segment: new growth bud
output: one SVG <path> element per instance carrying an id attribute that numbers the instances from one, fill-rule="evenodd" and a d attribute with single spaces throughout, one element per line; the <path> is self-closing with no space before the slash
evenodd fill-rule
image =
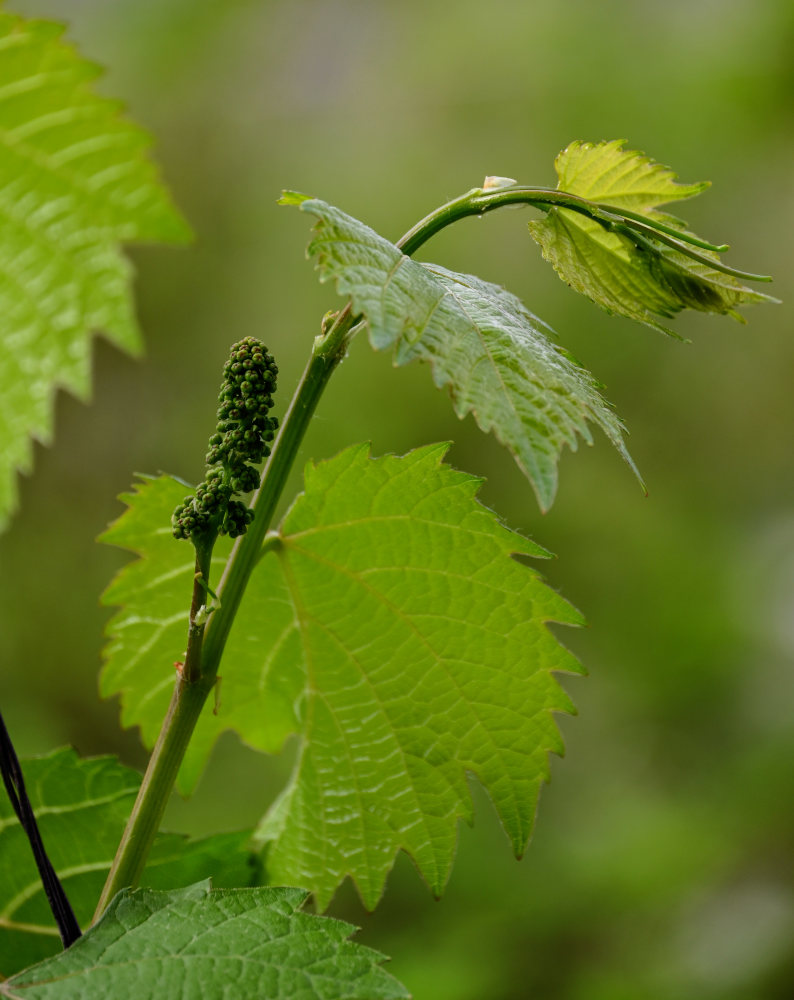
<path id="1" fill-rule="evenodd" d="M 219 396 L 218 421 L 215 432 L 211 437 L 206 457 L 207 471 L 204 482 L 176 508 L 172 517 L 173 532 L 176 538 L 214 537 L 217 532 L 233 537 L 243 535 L 254 514 L 243 502 L 233 499 L 235 494 L 249 493 L 259 487 L 260 473 L 256 467 L 271 453 L 268 444 L 274 439 L 278 424 L 277 419 L 268 415 L 273 405 L 272 393 L 276 390 L 278 367 L 263 344 L 252 336 L 234 345 L 224 369 L 224 379 Z"/>

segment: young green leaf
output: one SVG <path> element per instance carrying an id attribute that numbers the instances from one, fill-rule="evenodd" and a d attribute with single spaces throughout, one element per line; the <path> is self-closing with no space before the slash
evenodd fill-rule
<path id="1" fill-rule="evenodd" d="M 233 997 L 255 997 L 264 1000 L 395 1000 L 409 997 L 404 988 L 381 967 L 385 956 L 349 940 L 354 927 L 340 921 L 299 911 L 308 893 L 290 888 L 210 889 L 206 882 L 169 893 L 146 889 L 119 892 L 99 922 L 66 951 L 0 984 L 0 996 L 22 1000 L 116 1000 L 121 997 L 147 997 L 162 996 L 222 1000 Z"/>
<path id="2" fill-rule="evenodd" d="M 671 335 L 677 336 L 654 317 L 670 318 L 684 308 L 729 315 L 743 322 L 736 306 L 776 299 L 745 286 L 738 278 L 709 266 L 709 261 L 719 262 L 719 254 L 701 249 L 699 262 L 671 247 L 652 234 L 623 226 L 616 230 L 606 228 L 596 220 L 566 208 L 553 207 L 542 221 L 529 222 L 530 233 L 563 280 L 609 312 L 632 318 Z M 585 198 L 604 207 L 636 213 L 686 232 L 685 223 L 658 210 L 658 205 L 692 197 L 708 187 L 708 182 L 686 185 L 675 183 L 675 173 L 640 153 L 623 149 L 624 141 L 594 143 L 574 142 L 561 152 L 555 162 L 559 190 Z"/>
<path id="3" fill-rule="evenodd" d="M 301 737 L 299 760 L 291 784 L 260 829 L 258 840 L 270 843 L 267 862 L 271 880 L 310 888 L 324 907 L 347 874 L 353 877 L 367 906 L 375 906 L 398 849 L 407 850 L 436 894 L 444 888 L 454 853 L 458 818 L 472 819 L 467 774 L 475 774 L 488 790 L 519 856 L 530 835 L 538 792 L 548 773 L 547 752 L 563 750 L 551 713 L 572 708 L 550 671 L 579 671 L 579 665 L 546 628 L 547 621 L 581 624 L 580 616 L 513 555 L 546 556 L 542 549 L 501 525 L 475 498 L 480 480 L 442 465 L 443 444 L 399 456 L 370 459 L 363 445 L 306 470 L 306 488 L 269 542 L 251 578 L 225 651 L 218 714 L 204 710 L 189 750 L 187 786 L 220 730 L 230 727 L 255 748 L 276 752 L 292 732 Z M 183 610 L 194 572 L 166 528 L 179 484 L 164 478 L 143 483 L 106 540 L 134 548 L 145 557 L 123 569 L 105 600 L 127 602 L 110 626 L 113 639 L 102 687 L 106 694 L 124 687 L 125 722 L 140 724 L 151 741 L 168 699 L 170 663 L 184 642 L 187 621 L 184 609 L 171 624 L 172 603 L 179 592 Z M 139 624 L 155 630 L 153 643 L 141 651 Z"/>
<path id="4" fill-rule="evenodd" d="M 447 387 L 459 418 L 471 412 L 484 432 L 491 431 L 507 446 L 532 484 L 542 510 L 550 507 L 557 489 L 557 461 L 564 444 L 576 450 L 578 437 L 592 444 L 588 421 L 598 424 L 631 467 L 635 468 L 624 446 L 620 419 L 599 393 L 592 376 L 551 340 L 555 335 L 514 296 L 499 287 L 470 275 L 457 274 L 435 265 L 415 263 L 392 244 L 361 223 L 320 200 L 287 201 L 318 218 L 308 255 L 316 257 L 322 281 L 333 279 L 340 294 L 351 296 L 354 310 L 365 317 L 374 349 L 392 349 L 396 366 L 417 359 L 430 363 L 436 386 Z"/>
<path id="5" fill-rule="evenodd" d="M 110 640 L 105 650 L 106 661 L 100 675 L 100 692 L 103 697 L 121 694 L 123 726 L 140 726 L 142 740 L 149 749 L 155 744 L 175 685 L 175 668 L 184 658 L 189 622 L 189 607 L 195 571 L 195 557 L 192 548 L 175 540 L 170 521 L 175 507 L 186 500 L 187 485 L 166 475 L 155 478 L 142 477 L 131 493 L 120 496 L 128 508 L 99 539 L 137 554 L 142 557 L 123 568 L 101 597 L 104 604 L 121 607 L 106 627 Z M 184 795 L 191 791 L 223 726 L 211 712 L 204 712 L 188 747 L 177 785 Z M 213 550 L 212 569 L 219 576 L 233 546 L 228 536 L 220 536 Z M 223 685 L 222 698 L 228 706 L 229 685 Z"/>
<path id="6" fill-rule="evenodd" d="M 91 84 L 100 71 L 61 40 L 62 27 L 43 21 L 27 21 L 10 13 L 0 11 L 0 207 L 4 222 L 0 239 L 0 385 L 3 401 L 0 417 L 0 526 L 12 509 L 16 499 L 15 472 L 30 470 L 32 458 L 31 436 L 47 443 L 51 439 L 54 390 L 63 387 L 84 400 L 90 393 L 90 335 L 101 331 L 117 346 L 134 353 L 141 347 L 130 295 L 131 268 L 119 251 L 120 243 L 132 241 L 185 241 L 190 231 L 170 202 L 147 155 L 148 136 L 121 116 L 118 104 L 95 95 Z"/>
<path id="7" fill-rule="evenodd" d="M 121 495 L 128 508 L 99 539 L 140 556 L 121 570 L 102 596 L 103 604 L 121 607 L 106 627 L 109 638 L 99 688 L 104 697 L 121 694 L 123 726 L 139 726 L 144 744 L 151 749 L 157 738 L 175 685 L 175 665 L 183 659 L 188 630 L 188 610 L 195 570 L 192 550 L 174 538 L 170 527 L 172 510 L 185 497 L 186 485 L 168 476 L 140 479 L 132 493 Z M 297 724 L 293 703 L 299 692 L 287 664 L 301 654 L 295 637 L 289 635 L 293 617 L 277 594 L 248 589 L 244 624 L 234 629 L 224 659 L 235 666 L 227 672 L 224 666 L 217 694 L 218 703 L 203 711 L 185 754 L 176 785 L 183 794 L 191 793 L 221 732 L 235 728 L 253 748 L 276 753 Z M 279 680 L 271 681 L 267 711 L 263 711 L 262 693 L 267 667 L 261 657 L 261 644 L 273 640 L 272 665 L 283 682 L 283 691 L 278 691 Z M 232 541 L 221 535 L 213 548 L 212 571 L 217 580 L 231 551 Z M 274 639 L 282 629 L 288 633 L 282 647 Z"/>
<path id="8" fill-rule="evenodd" d="M 657 211 L 657 205 L 691 198 L 701 193 L 710 186 L 710 182 L 699 182 L 688 185 L 678 183 L 674 172 L 669 168 L 653 161 L 642 153 L 623 149 L 626 140 L 613 140 L 594 144 L 575 140 L 557 156 L 555 165 L 558 176 L 558 189 L 584 197 L 591 201 L 615 208 L 628 210 L 682 227 L 683 223 L 671 216 Z"/>
<path id="9" fill-rule="evenodd" d="M 62 749 L 42 758 L 34 758 L 23 761 L 26 782 L 45 846 L 83 929 L 90 923 L 94 908 L 140 785 L 141 775 L 109 757 L 80 760 L 72 749 Z M 60 940 L 27 841 L 4 795 L 0 799 L 0 970 L 6 976 L 61 950 Z M 156 841 L 142 883 L 147 886 L 166 887 L 182 886 L 211 875 L 221 885 L 248 885 L 257 880 L 251 852 L 246 849 L 249 833 L 232 833 L 191 841 L 180 835 L 161 834 Z"/>

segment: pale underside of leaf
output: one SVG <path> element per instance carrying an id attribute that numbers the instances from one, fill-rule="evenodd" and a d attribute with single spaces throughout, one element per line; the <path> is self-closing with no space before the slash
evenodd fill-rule
<path id="1" fill-rule="evenodd" d="M 563 209 L 550 211 L 545 220 L 529 223 L 530 232 L 541 247 L 544 256 L 554 267 L 562 279 L 610 313 L 626 316 L 666 333 L 671 333 L 655 316 L 672 317 L 683 307 L 678 299 L 655 282 L 637 257 L 634 246 L 627 237 L 606 230 L 594 220 Z"/>
<path id="2" fill-rule="evenodd" d="M 116 1000 L 120 997 L 178 997 L 211 1000 L 238 997 L 255 997 L 264 1000 L 395 1000 L 409 997 L 404 988 L 381 967 L 385 956 L 348 939 L 355 928 L 343 922 L 300 911 L 307 894 L 299 889 L 279 888 L 212 890 L 206 882 L 185 889 L 161 893 L 152 889 L 124 890 L 114 899 L 100 921 L 71 948 L 0 985 L 0 996 L 36 1000 Z"/>
<path id="3" fill-rule="evenodd" d="M 139 787 L 142 776 L 109 757 L 79 759 L 73 750 L 63 749 L 42 757 L 22 761 L 26 784 L 46 849 L 82 928 L 88 926 Z M 0 973 L 9 975 L 60 950 L 59 936 L 26 838 L 7 799 L 0 800 Z M 248 833 L 233 833 L 192 841 L 180 835 L 159 834 L 142 879 L 142 885 L 176 887 L 211 875 L 222 885 L 245 885 L 254 882 L 257 873 L 246 847 Z"/>
<path id="4" fill-rule="evenodd" d="M 319 219 L 308 253 L 317 259 L 322 280 L 334 280 L 339 293 L 351 296 L 354 310 L 365 317 L 374 349 L 391 349 L 397 366 L 416 359 L 430 363 L 435 384 L 448 390 L 459 418 L 471 412 L 482 430 L 492 432 L 511 452 L 531 483 L 543 511 L 551 505 L 557 489 L 557 464 L 563 445 L 575 450 L 579 437 L 592 444 L 588 421 L 598 425 L 634 470 L 624 444 L 622 423 L 600 394 L 593 378 L 553 342 L 554 334 L 514 296 L 499 287 L 469 275 L 457 274 L 436 265 L 421 265 L 402 254 L 398 248 L 346 214 L 316 199 L 304 199 L 296 204 Z"/>
<path id="5" fill-rule="evenodd" d="M 551 208 L 544 220 L 529 222 L 529 231 L 564 282 L 609 312 L 630 318 L 677 337 L 655 317 L 671 318 L 684 308 L 727 315 L 743 322 L 735 307 L 774 299 L 745 286 L 740 280 L 692 259 L 648 235 L 640 235 L 630 228 L 623 232 L 609 231 L 594 219 L 565 208 Z M 623 140 L 595 144 L 575 142 L 561 152 L 554 163 L 559 177 L 558 189 L 619 210 L 629 210 L 686 231 L 684 222 L 657 210 L 660 204 L 696 196 L 709 185 L 704 182 L 691 185 L 678 184 L 672 171 L 640 153 L 623 149 Z M 718 256 L 705 250 L 702 255 L 718 261 Z"/>
<path id="6" fill-rule="evenodd" d="M 669 318 L 685 308 L 726 315 L 744 323 L 744 319 L 735 309 L 741 305 L 776 300 L 744 285 L 734 277 L 717 271 L 653 240 L 645 239 L 638 243 L 624 234 L 606 231 L 598 222 L 566 209 L 552 209 L 544 220 L 529 223 L 530 232 L 541 247 L 543 254 L 564 281 L 608 312 L 636 320 L 674 337 L 679 335 L 657 320 L 656 316 Z"/>
<path id="7" fill-rule="evenodd" d="M 84 400 L 89 396 L 91 335 L 101 331 L 116 345 L 132 353 L 140 350 L 140 338 L 131 302 L 131 268 L 118 251 L 120 243 L 130 241 L 184 241 L 190 234 L 159 182 L 155 168 L 147 158 L 148 136 L 121 116 L 117 103 L 96 96 L 90 84 L 99 71 L 60 40 L 61 27 L 0 12 L 0 316 L 0 388 L 4 402 L 0 418 L 0 526 L 13 508 L 16 496 L 16 471 L 30 471 L 32 455 L 31 437 L 50 443 L 54 391 L 61 386 Z"/>
<path id="8" fill-rule="evenodd" d="M 549 508 L 557 490 L 557 463 L 563 444 L 576 451 L 579 436 L 588 444 L 593 444 L 588 421 L 598 425 L 638 477 L 638 473 L 623 441 L 623 424 L 600 394 L 593 378 L 552 341 L 553 334 L 510 293 L 471 275 L 461 275 L 434 265 L 424 265 L 448 293 L 439 306 L 439 322 L 429 324 L 413 344 L 405 338 L 398 347 L 399 364 L 417 358 L 431 362 L 435 384 L 448 387 L 459 418 L 472 411 L 482 431 L 493 431 L 499 440 L 512 450 L 521 469 L 535 486 L 541 509 Z M 466 334 L 448 335 L 457 326 Z M 468 323 L 462 328 L 461 317 Z"/>

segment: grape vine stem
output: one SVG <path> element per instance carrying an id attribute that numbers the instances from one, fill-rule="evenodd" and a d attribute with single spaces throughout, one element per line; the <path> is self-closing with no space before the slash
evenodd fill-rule
<path id="1" fill-rule="evenodd" d="M 335 368 L 345 355 L 352 332 L 358 320 L 349 305 L 340 311 L 328 331 L 315 339 L 312 353 L 288 410 L 264 472 L 262 485 L 253 498 L 254 520 L 236 544 L 217 588 L 218 601 L 206 624 L 196 625 L 196 610 L 207 598 L 208 555 L 198 552 L 185 665 L 178 672 L 174 693 L 96 910 L 96 921 L 120 889 L 138 884 L 186 750 L 204 704 L 216 684 L 221 656 L 249 577 L 260 556 L 262 545 L 289 473 L 320 398 Z"/>

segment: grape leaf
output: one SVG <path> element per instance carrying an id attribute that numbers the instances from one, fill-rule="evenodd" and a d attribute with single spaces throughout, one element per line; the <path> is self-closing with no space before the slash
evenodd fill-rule
<path id="1" fill-rule="evenodd" d="M 653 161 L 642 153 L 623 149 L 626 140 L 612 140 L 595 144 L 579 141 L 572 142 L 557 158 L 555 164 L 559 180 L 558 189 L 584 197 L 589 200 L 619 209 L 624 209 L 683 226 L 675 217 L 657 211 L 658 205 L 697 196 L 710 186 L 710 182 L 699 182 L 689 185 L 678 183 L 674 172 L 669 168 Z"/>
<path id="2" fill-rule="evenodd" d="M 195 570 L 195 553 L 191 544 L 174 539 L 171 528 L 171 513 L 185 499 L 186 484 L 165 475 L 155 478 L 141 477 L 131 493 L 120 496 L 128 508 L 99 540 L 136 553 L 142 558 L 125 566 L 102 595 L 103 604 L 121 607 L 106 627 L 110 639 L 105 650 L 105 661 L 100 676 L 100 692 L 104 698 L 120 693 L 122 702 L 122 725 L 139 726 L 144 744 L 151 749 L 157 738 L 175 685 L 175 664 L 184 658 L 188 629 L 188 614 Z M 216 738 L 229 726 L 224 719 L 251 711 L 248 690 L 240 696 L 233 678 L 224 678 L 219 691 L 223 712 L 203 712 L 194 731 L 176 783 L 183 795 L 193 790 Z M 233 545 L 227 536 L 220 536 L 215 544 L 212 562 L 214 576 L 217 580 Z M 258 727 L 245 736 L 255 748 L 274 749 L 270 743 L 262 745 L 261 733 L 267 732 L 267 722 L 261 719 Z"/>
<path id="3" fill-rule="evenodd" d="M 563 749 L 551 712 L 572 707 L 549 671 L 580 669 L 545 626 L 547 622 L 581 623 L 576 612 L 511 555 L 548 555 L 533 543 L 502 526 L 475 498 L 481 481 L 440 463 L 447 445 L 435 445 L 399 457 L 369 458 L 367 446 L 358 446 L 306 471 L 306 490 L 287 514 L 271 553 L 260 561 L 257 584 L 292 604 L 292 628 L 299 633 L 303 660 L 291 668 L 303 672 L 302 741 L 293 780 L 258 830 L 258 839 L 270 843 L 266 862 L 270 879 L 311 887 L 323 908 L 344 876 L 351 874 L 367 907 L 375 907 L 397 850 L 406 849 L 436 895 L 441 893 L 454 858 L 457 818 L 473 819 L 466 775 L 475 775 L 489 792 L 517 855 L 522 855 L 531 831 L 538 791 L 548 774 L 547 751 Z"/>
<path id="4" fill-rule="evenodd" d="M 735 306 L 765 301 L 776 302 L 774 298 L 747 287 L 739 279 L 689 257 L 649 235 L 626 230 L 610 231 L 592 218 L 565 208 L 551 208 L 544 220 L 529 222 L 530 233 L 563 280 L 607 311 L 631 318 L 671 335 L 677 336 L 654 317 L 670 318 L 684 308 L 729 315 L 744 323 Z M 686 231 L 683 221 L 658 211 L 658 205 L 695 196 L 709 186 L 707 181 L 686 186 L 675 182 L 675 173 L 638 152 L 623 149 L 624 140 L 597 143 L 573 142 L 554 161 L 558 176 L 558 189 L 619 210 L 629 210 Z M 704 258 L 719 261 L 719 255 L 709 251 L 699 251 Z"/>
<path id="5" fill-rule="evenodd" d="M 183 242 L 189 235 L 188 228 L 170 202 L 147 155 L 148 135 L 121 116 L 118 103 L 97 96 L 90 85 L 100 71 L 61 40 L 62 27 L 45 21 L 29 21 L 0 10 L 0 217 L 3 223 L 0 240 L 0 388 L 4 403 L 0 416 L 0 527 L 16 503 L 15 471 L 29 471 L 32 463 L 31 436 L 49 444 L 52 434 L 54 390 L 61 387 L 86 400 L 90 390 L 90 335 L 101 330 L 115 345 L 135 354 L 141 347 L 130 295 L 131 267 L 118 250 L 123 241 Z"/>
<path id="6" fill-rule="evenodd" d="M 263 1000 L 394 1000 L 409 997 L 403 987 L 381 967 L 384 957 L 377 952 L 348 940 L 355 928 L 340 921 L 299 911 L 308 893 L 290 888 L 210 889 L 208 882 L 169 892 L 146 889 L 119 892 L 99 922 L 66 951 L 0 984 L 0 997 L 36 1000 L 116 1000 L 120 997 L 200 997 L 204 1000 L 254 996 Z"/>
<path id="7" fill-rule="evenodd" d="M 467 774 L 476 775 L 488 789 L 518 856 L 529 838 L 539 789 L 548 774 L 547 751 L 563 751 L 551 712 L 571 710 L 570 701 L 550 674 L 554 670 L 579 671 L 579 665 L 546 628 L 547 621 L 581 624 L 580 615 L 543 584 L 535 572 L 511 556 L 546 556 L 538 546 L 501 525 L 475 498 L 480 480 L 442 465 L 445 444 L 372 460 L 362 445 L 306 470 L 306 491 L 296 501 L 253 572 L 225 651 L 219 712 L 204 711 L 196 731 L 202 757 L 221 728 L 233 728 L 252 746 L 275 752 L 292 732 L 300 735 L 299 759 L 291 782 L 258 831 L 258 842 L 266 843 L 269 880 L 311 888 L 323 908 L 346 875 L 352 875 L 367 906 L 375 907 L 398 849 L 407 850 L 436 895 L 442 891 L 453 860 L 458 818 L 472 819 Z M 123 677 L 126 720 L 154 733 L 166 706 L 146 697 L 160 675 L 168 679 L 173 651 L 185 643 L 185 611 L 167 651 L 158 637 L 155 655 L 137 653 L 136 622 L 168 621 L 172 590 L 187 607 L 193 568 L 186 564 L 189 547 L 163 535 L 174 500 L 184 488 L 165 477 L 143 483 L 107 539 L 119 543 L 121 525 L 136 526 L 135 548 L 146 557 L 125 568 L 106 596 L 128 604 L 110 626 L 113 637 L 103 688 L 107 694 Z M 135 661 L 125 674 L 116 664 Z"/>
<path id="8" fill-rule="evenodd" d="M 80 759 L 72 749 L 61 749 L 47 756 L 22 761 L 27 788 L 49 856 L 63 884 L 81 927 L 88 926 L 142 778 L 110 757 Z M 6 976 L 61 950 L 61 944 L 28 843 L 6 796 L 0 796 L 0 969 Z M 253 857 L 246 848 L 250 832 L 217 835 L 193 841 L 176 834 L 160 834 L 155 842 L 143 879 L 144 886 L 167 887 L 184 886 L 211 875 L 219 885 L 250 885 L 258 879 Z"/>
<path id="9" fill-rule="evenodd" d="M 597 423 L 636 473 L 623 441 L 621 421 L 600 394 L 592 376 L 551 340 L 556 334 L 506 290 L 470 275 L 458 274 L 435 265 L 417 263 L 363 224 L 322 201 L 288 195 L 282 200 L 318 217 L 308 255 L 316 257 L 322 281 L 333 279 L 340 294 L 351 296 L 355 312 L 365 315 L 371 344 L 377 350 L 392 349 L 396 366 L 417 359 L 430 363 L 436 387 L 448 389 L 458 418 L 471 412 L 484 432 L 492 431 L 513 455 L 535 490 L 541 510 L 550 507 L 557 489 L 557 461 L 564 444 L 575 450 L 579 435 L 589 444 L 593 443 L 587 421 Z"/>

